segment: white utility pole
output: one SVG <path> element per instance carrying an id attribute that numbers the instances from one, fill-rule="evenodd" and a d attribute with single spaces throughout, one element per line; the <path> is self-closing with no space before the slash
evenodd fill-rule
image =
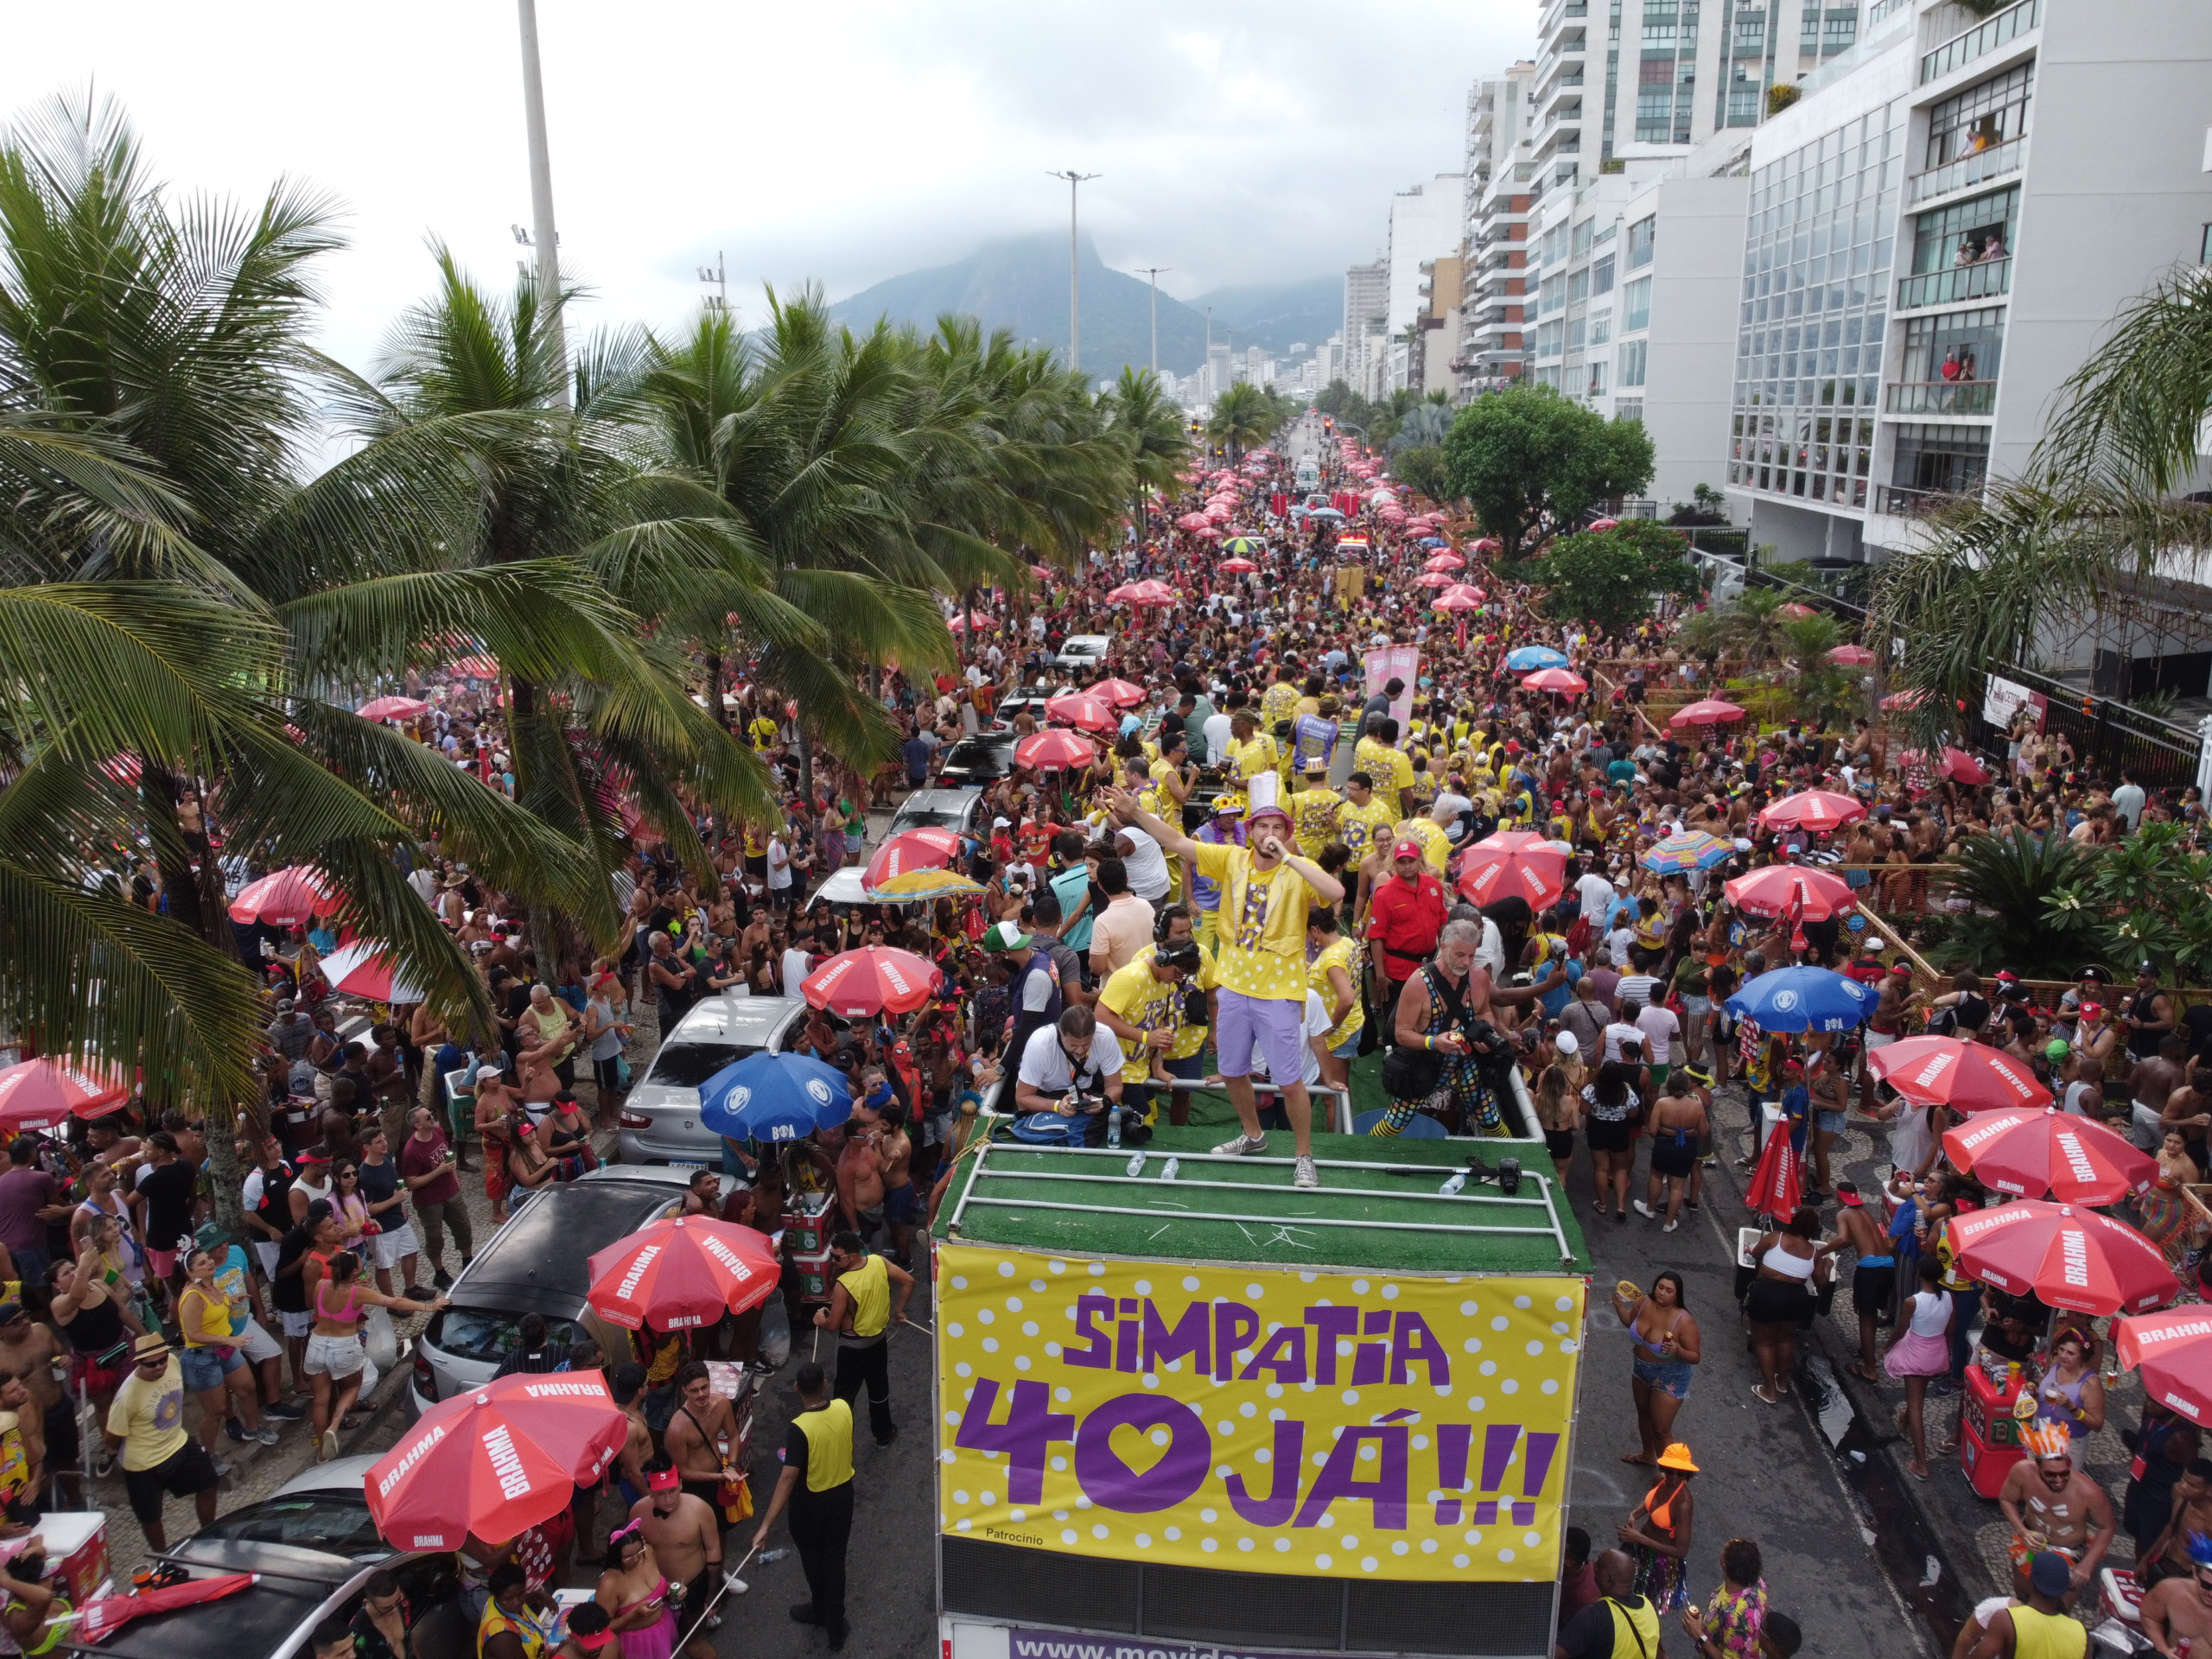
<path id="1" fill-rule="evenodd" d="M 1157 275 L 1173 268 L 1156 267 L 1138 269 L 1148 276 L 1151 283 L 1150 310 L 1151 336 L 1151 370 L 1156 377 L 1158 371 L 1157 291 Z"/>
<path id="2" fill-rule="evenodd" d="M 555 222 L 535 0 L 518 0 L 533 214 L 533 236 L 541 303 L 551 308 L 550 322 L 557 368 L 556 404 L 563 409 L 569 406 L 564 326 L 560 313 L 560 280 L 557 232 Z"/>
<path id="3" fill-rule="evenodd" d="M 715 287 L 716 294 L 706 301 L 709 308 L 727 315 L 728 309 L 727 297 L 726 267 L 722 252 L 718 251 L 716 263 L 712 266 L 702 265 L 697 268 L 699 281 L 702 283 Z"/>
<path id="4" fill-rule="evenodd" d="M 1069 365 L 1071 372 L 1080 371 L 1079 323 L 1079 286 L 1077 257 L 1077 190 L 1080 183 L 1103 176 L 1096 174 L 1084 174 L 1071 169 L 1058 172 L 1048 171 L 1048 176 L 1065 179 L 1071 185 L 1071 340 L 1069 352 Z"/>

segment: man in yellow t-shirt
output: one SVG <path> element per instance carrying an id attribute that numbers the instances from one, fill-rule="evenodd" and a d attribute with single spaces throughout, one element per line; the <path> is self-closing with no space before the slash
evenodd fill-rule
<path id="1" fill-rule="evenodd" d="M 1360 739 L 1355 748 L 1354 766 L 1369 773 L 1374 786 L 1401 814 L 1409 810 L 1414 777 L 1410 756 L 1396 747 L 1398 730 L 1395 721 L 1384 718 L 1376 720 L 1375 732 Z"/>
<path id="2" fill-rule="evenodd" d="M 1294 719 L 1300 693 L 1294 677 L 1294 666 L 1287 663 L 1278 666 L 1276 680 L 1262 693 L 1260 711 L 1260 723 L 1262 729 L 1272 733 L 1278 722 Z"/>
<path id="3" fill-rule="evenodd" d="M 1248 786 L 1254 777 L 1274 772 L 1280 760 L 1279 749 L 1272 736 L 1256 730 L 1255 718 L 1248 709 L 1240 709 L 1231 715 L 1231 753 L 1236 781 Z"/>
<path id="4" fill-rule="evenodd" d="M 1122 1071 L 1123 1106 L 1134 1110 L 1141 1122 L 1152 1122 L 1153 1096 L 1172 1085 L 1173 1077 L 1164 1063 L 1179 1033 L 1183 1007 L 1183 981 L 1200 971 L 1203 956 L 1194 940 L 1179 944 L 1148 945 L 1107 978 L 1094 1007 L 1099 1020 L 1121 1042 L 1127 1058 Z"/>
<path id="5" fill-rule="evenodd" d="M 779 739 L 779 729 L 776 721 L 763 712 L 754 716 L 747 725 L 747 734 L 756 753 L 766 756 L 776 745 Z"/>
<path id="6" fill-rule="evenodd" d="M 1321 996 L 1325 1007 L 1333 1014 L 1342 1004 L 1344 1011 L 1323 1041 L 1328 1052 L 1321 1062 L 1325 1080 L 1338 1088 L 1348 1085 L 1350 1061 L 1354 1058 L 1364 1019 L 1361 986 L 1362 967 L 1356 942 L 1340 931 L 1335 913 L 1323 907 L 1308 912 L 1308 948 L 1314 952 L 1308 968 L 1309 987 Z"/>
<path id="7" fill-rule="evenodd" d="M 1313 904 L 1335 905 L 1344 898 L 1341 883 L 1295 850 L 1291 817 L 1279 800 L 1271 774 L 1253 779 L 1247 809 L 1248 847 L 1236 848 L 1193 841 L 1181 830 L 1141 811 L 1125 792 L 1113 801 L 1116 812 L 1128 814 L 1166 849 L 1185 855 L 1196 873 L 1218 884 L 1221 890 L 1215 1045 L 1225 1085 L 1238 1114 L 1242 1133 L 1215 1149 L 1218 1154 L 1250 1155 L 1265 1150 L 1250 1076 L 1255 1049 L 1263 1051 L 1269 1076 L 1276 1080 L 1296 1142 L 1294 1185 L 1303 1189 L 1319 1185 L 1311 1149 L 1311 1098 L 1304 1084 L 1306 917 Z"/>
<path id="8" fill-rule="evenodd" d="M 1290 795 L 1288 802 L 1300 852 L 1307 858 L 1318 860 L 1323 849 L 1333 837 L 1343 798 L 1327 787 L 1325 767 L 1317 766 L 1308 769 L 1303 775 L 1304 787 Z"/>
<path id="9" fill-rule="evenodd" d="M 1394 798 L 1387 800 L 1375 791 L 1370 773 L 1355 770 L 1347 780 L 1345 803 L 1338 811 L 1337 834 L 1352 853 L 1351 869 L 1360 870 L 1370 853 L 1378 846 L 1388 848 L 1392 827 L 1401 817 Z"/>
<path id="10" fill-rule="evenodd" d="M 1391 838 L 1412 838 L 1421 842 L 1426 861 L 1432 873 L 1440 876 L 1446 871 L 1452 842 L 1444 829 L 1426 815 L 1418 815 L 1402 821 L 1394 826 Z"/>
<path id="11" fill-rule="evenodd" d="M 165 1496 L 193 1497 L 201 1528 L 211 1525 L 216 1516 L 220 1472 L 211 1456 L 183 1427 L 184 1373 L 163 1335 L 154 1332 L 137 1338 L 130 1372 L 114 1396 L 104 1426 L 108 1451 L 119 1452 L 129 1502 L 151 1548 L 157 1553 L 167 1548 L 162 1510 Z"/>

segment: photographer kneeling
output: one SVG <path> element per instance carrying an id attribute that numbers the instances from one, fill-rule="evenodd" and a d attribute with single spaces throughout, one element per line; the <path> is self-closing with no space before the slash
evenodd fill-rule
<path id="1" fill-rule="evenodd" d="M 1057 1140 L 1075 1144 L 1103 1138 L 1108 1103 L 1118 1109 L 1122 1093 L 1123 1051 L 1112 1032 L 1101 1030 L 1090 1007 L 1077 1005 L 1066 1007 L 1056 1023 L 1031 1033 L 1020 1058 L 1015 1092 L 1015 1135 L 1026 1141 Z"/>

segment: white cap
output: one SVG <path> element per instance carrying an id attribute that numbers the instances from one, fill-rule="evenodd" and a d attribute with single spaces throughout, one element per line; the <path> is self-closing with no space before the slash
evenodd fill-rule
<path id="1" fill-rule="evenodd" d="M 1010 820 L 1003 817 L 998 817 L 994 819 L 993 825 L 994 829 L 1012 827 Z"/>
<path id="2" fill-rule="evenodd" d="M 1556 1051 L 1561 1054 L 1571 1055 L 1578 1054 L 1580 1051 L 1580 1042 L 1572 1032 L 1561 1031 L 1555 1037 L 1554 1045 Z"/>
<path id="3" fill-rule="evenodd" d="M 480 1081 L 488 1078 L 496 1078 L 503 1076 L 503 1069 L 498 1065 L 486 1065 L 480 1067 L 475 1074 L 476 1080 Z"/>

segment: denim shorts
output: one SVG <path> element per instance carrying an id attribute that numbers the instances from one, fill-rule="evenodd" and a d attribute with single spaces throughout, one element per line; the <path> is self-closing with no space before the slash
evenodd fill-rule
<path id="1" fill-rule="evenodd" d="M 1357 1058 L 1361 1039 L 1361 1033 L 1356 1029 L 1344 1043 L 1330 1051 L 1333 1057 L 1349 1060 Z"/>
<path id="2" fill-rule="evenodd" d="M 246 1365 L 245 1355 L 235 1348 L 220 1351 L 209 1347 L 188 1347 L 180 1351 L 179 1357 L 185 1389 L 191 1393 L 203 1393 L 221 1388 L 227 1375 Z"/>
<path id="3" fill-rule="evenodd" d="M 1815 1112 L 1815 1128 L 1821 1132 L 1840 1134 L 1845 1129 L 1847 1122 L 1847 1112 L 1821 1109 Z"/>
<path id="4" fill-rule="evenodd" d="M 1679 1400 L 1687 1399 L 1694 1371 L 1691 1363 L 1681 1359 L 1655 1361 L 1638 1357 L 1632 1364 L 1635 1378 Z"/>

